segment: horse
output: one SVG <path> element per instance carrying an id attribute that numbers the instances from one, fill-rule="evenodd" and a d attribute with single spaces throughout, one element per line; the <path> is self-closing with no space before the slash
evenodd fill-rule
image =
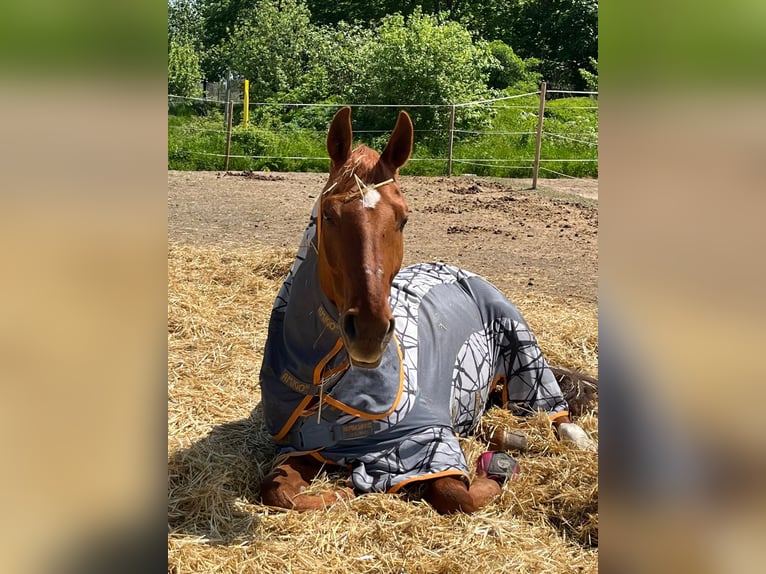
<path id="1" fill-rule="evenodd" d="M 336 113 L 328 129 L 329 179 L 315 202 L 300 248 L 272 308 L 260 377 L 264 421 L 279 449 L 272 471 L 262 480 L 259 494 L 265 505 L 302 511 L 322 509 L 365 492 L 396 492 L 413 483 L 424 483 L 424 497 L 439 513 L 476 512 L 501 492 L 501 484 L 519 470 L 515 460 L 505 453 L 502 437 L 491 437 L 493 449 L 481 455 L 473 482 L 457 437 L 473 432 L 492 397 L 499 397 L 500 404 L 521 412 L 546 411 L 560 438 L 592 450 L 595 446 L 583 429 L 571 422 L 561 390 L 522 314 L 496 287 L 469 271 L 443 263 L 419 263 L 401 270 L 408 209 L 399 181 L 399 170 L 411 157 L 414 131 L 410 115 L 401 110 L 387 145 L 380 154 L 364 145 L 352 149 L 351 109 L 345 106 Z M 326 463 L 349 467 L 351 486 L 313 494 L 304 491 Z"/>

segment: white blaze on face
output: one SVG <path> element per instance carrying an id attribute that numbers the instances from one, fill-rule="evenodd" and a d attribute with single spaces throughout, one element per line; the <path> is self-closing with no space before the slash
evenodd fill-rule
<path id="1" fill-rule="evenodd" d="M 379 268 L 373 273 L 372 269 L 366 266 L 364 268 L 365 274 L 369 275 L 373 275 L 374 274 L 380 280 L 383 275 L 384 271 L 380 268 Z"/>
<path id="2" fill-rule="evenodd" d="M 364 208 L 370 209 L 374 209 L 379 201 L 381 197 L 380 193 L 375 189 L 369 186 L 362 195 L 362 201 Z"/>

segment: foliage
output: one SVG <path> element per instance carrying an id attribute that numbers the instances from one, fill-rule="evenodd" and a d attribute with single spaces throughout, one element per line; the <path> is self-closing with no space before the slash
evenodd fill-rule
<path id="1" fill-rule="evenodd" d="M 204 23 L 198 7 L 198 3 L 194 0 L 168 0 L 168 47 L 174 42 L 185 45 L 192 45 L 199 50 L 201 45 L 204 27 Z"/>
<path id="2" fill-rule="evenodd" d="M 236 25 L 252 13 L 258 0 L 196 0 L 203 23 L 202 43 L 205 51 L 210 50 L 223 45 Z M 221 77 L 211 73 L 211 70 L 205 69 L 210 78 Z"/>
<path id="3" fill-rule="evenodd" d="M 541 60 L 540 70 L 545 80 L 559 89 L 580 89 L 586 86 L 578 70 L 588 64 L 588 58 L 597 57 L 598 41 L 598 0 L 520 0 L 517 12 L 512 14 L 508 29 L 509 33 L 507 38 L 502 38 L 523 57 L 535 57 Z"/>
<path id="4" fill-rule="evenodd" d="M 193 0 L 197 6 L 202 21 L 201 50 L 200 57 L 204 74 L 208 79 L 215 80 L 224 78 L 230 64 L 227 52 L 229 40 L 237 25 L 250 19 L 255 10 L 258 0 Z"/>
<path id="5" fill-rule="evenodd" d="M 287 100 L 308 103 L 331 101 L 348 101 L 352 96 L 352 85 L 362 72 L 364 52 L 364 47 L 375 40 L 373 29 L 340 22 L 335 26 L 314 27 L 310 29 L 305 55 L 306 61 L 305 72 L 301 80 L 286 96 Z"/>
<path id="6" fill-rule="evenodd" d="M 512 87 L 522 91 L 536 91 L 540 82 L 540 74 L 531 70 L 539 65 L 539 61 L 535 59 L 524 60 L 515 54 L 511 47 L 500 40 L 496 40 L 489 43 L 489 48 L 492 54 L 498 61 L 500 67 L 490 71 L 488 85 L 492 89 L 504 89 Z"/>
<path id="7" fill-rule="evenodd" d="M 240 77 L 249 79 L 252 98 L 262 101 L 293 89 L 300 84 L 306 70 L 309 42 L 312 37 L 309 12 L 301 0 L 260 0 L 238 23 L 224 45 L 230 68 Z"/>
<path id="8" fill-rule="evenodd" d="M 172 40 L 170 47 L 168 57 L 168 93 L 174 95 L 192 97 L 199 95 L 201 91 L 200 84 L 202 77 L 199 60 L 192 44 L 179 44 Z"/>
<path id="9" fill-rule="evenodd" d="M 380 21 L 387 15 L 398 13 L 408 17 L 418 5 L 428 4 L 417 0 L 369 0 L 365 2 L 360 2 L 353 0 L 335 0 L 331 3 L 324 0 L 305 0 L 312 15 L 312 20 L 320 24 L 336 24 L 341 21 L 369 25 Z"/>
<path id="10" fill-rule="evenodd" d="M 452 16 L 487 40 L 501 40 L 513 48 L 514 52 L 523 58 L 535 58 L 540 60 L 539 70 L 546 81 L 560 89 L 580 89 L 585 86 L 578 69 L 587 66 L 589 57 L 597 57 L 598 31 L 598 0 L 485 0 L 461 2 Z"/>
<path id="11" fill-rule="evenodd" d="M 448 0 L 407 0 L 395 2 L 391 0 L 371 0 L 362 3 L 345 0 L 330 2 L 315 0 L 168 0 L 169 21 L 168 35 L 177 34 L 176 30 L 191 30 L 183 33 L 197 46 L 206 76 L 211 79 L 220 78 L 233 63 L 228 53 L 237 29 L 239 39 L 257 21 L 264 10 L 271 13 L 265 20 L 279 21 L 274 12 L 295 15 L 301 32 L 296 41 L 288 44 L 286 58 L 293 56 L 296 42 L 323 26 L 325 31 L 338 29 L 339 22 L 348 22 L 369 30 L 395 13 L 406 19 L 414 14 L 430 14 L 438 23 L 459 22 L 476 37 L 487 41 L 500 40 L 512 48 L 515 54 L 524 59 L 534 58 L 541 61 L 537 70 L 549 84 L 561 89 L 586 87 L 586 82 L 578 70 L 589 68 L 589 58 L 598 58 L 598 0 L 467 0 L 459 2 Z M 321 85 L 325 71 L 332 75 L 330 63 L 324 66 L 311 65 L 302 70 L 311 86 Z M 257 44 L 273 52 L 276 44 Z M 261 40 L 272 37 L 261 29 Z M 301 52 L 302 64 L 311 56 Z M 272 39 L 284 38 L 283 34 L 275 32 Z M 310 30 L 306 30 L 306 16 L 310 21 Z M 250 60 L 259 60 L 251 52 Z M 299 86 L 298 77 L 293 85 Z"/>
<path id="12" fill-rule="evenodd" d="M 362 49 L 360 69 L 350 92 L 355 102 L 371 104 L 400 104 L 406 109 L 408 104 L 426 104 L 446 106 L 456 103 L 481 99 L 489 95 L 486 85 L 489 70 L 499 64 L 492 58 L 487 44 L 482 41 L 474 42 L 469 31 L 459 23 L 448 21 L 440 24 L 437 18 L 417 9 L 407 19 L 398 14 L 385 17 L 375 32 L 374 41 L 365 43 Z M 449 115 L 447 108 L 412 108 L 408 109 L 420 130 L 438 130 L 448 127 Z M 396 110 L 385 108 L 364 108 L 358 116 L 373 129 L 389 129 L 395 120 Z M 487 117 L 477 108 L 468 109 L 461 108 L 460 125 L 476 125 Z"/>
<path id="13" fill-rule="evenodd" d="M 490 40 L 501 40 L 514 47 L 515 52 L 519 52 L 518 48 L 511 40 L 512 28 L 522 9 L 522 5 L 529 0 L 484 0 L 460 2 L 451 12 L 452 17 L 463 24 L 481 37 Z"/>
<path id="14" fill-rule="evenodd" d="M 589 58 L 590 64 L 593 70 L 593 72 L 583 68 L 579 69 L 581 76 L 585 82 L 588 90 L 593 91 L 598 91 L 598 61 L 594 58 Z"/>
<path id="15" fill-rule="evenodd" d="M 557 0 L 415 1 L 372 0 L 362 3 L 340 0 L 330 3 L 313 0 L 168 0 L 168 94 L 196 96 L 202 74 L 215 81 L 231 70 L 236 80 L 249 79 L 251 101 L 325 103 L 329 106 L 252 106 L 249 127 L 241 127 L 241 103 L 236 111 L 232 141 L 232 156 L 229 169 L 257 169 L 326 171 L 327 160 L 286 160 L 274 156 L 325 158 L 325 131 L 338 103 L 384 104 L 378 108 L 360 106 L 353 111 L 355 137 L 380 150 L 401 108 L 408 109 L 416 126 L 414 160 L 404 170 L 411 175 L 444 173 L 451 105 L 537 90 L 540 79 L 546 79 L 551 87 L 597 89 L 597 0 Z M 453 173 L 527 177 L 534 150 L 537 97 L 456 108 Z M 176 169 L 222 169 L 225 132 L 217 102 L 188 101 L 182 105 L 174 99 L 169 104 L 169 167 Z M 577 176 L 597 176 L 596 161 L 572 162 L 564 158 L 597 159 L 598 112 L 583 111 L 594 104 L 571 101 L 551 101 L 546 109 L 545 130 L 558 135 L 543 138 L 545 168 Z"/>
<path id="16" fill-rule="evenodd" d="M 540 60 L 540 71 L 549 83 L 561 89 L 584 87 L 584 81 L 579 72 L 580 68 L 587 67 L 589 58 L 597 58 L 598 30 L 598 0 L 465 0 L 458 2 L 451 0 L 432 0 L 428 1 L 406 0 L 397 3 L 392 0 L 371 0 L 361 3 L 350 0 L 340 0 L 330 3 L 319 0 L 306 0 L 314 21 L 325 24 L 335 24 L 341 20 L 373 25 L 389 14 L 399 13 L 406 17 L 418 10 L 433 15 L 442 23 L 447 19 L 461 23 L 479 37 L 488 41 L 500 40 L 512 47 L 515 53 L 525 59 L 534 58 Z"/>

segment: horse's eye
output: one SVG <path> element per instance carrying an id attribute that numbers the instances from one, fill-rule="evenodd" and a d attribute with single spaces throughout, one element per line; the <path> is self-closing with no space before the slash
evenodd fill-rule
<path id="1" fill-rule="evenodd" d="M 334 222 L 333 218 L 325 212 L 322 216 L 322 220 L 324 223 L 333 224 Z"/>

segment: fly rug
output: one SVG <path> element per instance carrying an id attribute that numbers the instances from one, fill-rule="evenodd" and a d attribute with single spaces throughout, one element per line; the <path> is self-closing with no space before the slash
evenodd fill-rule
<path id="1" fill-rule="evenodd" d="M 408 211 L 398 180 L 398 169 L 410 159 L 414 130 L 408 113 L 401 112 L 386 148 L 380 155 L 363 145 L 352 150 L 351 108 L 343 108 L 335 115 L 326 138 L 331 162 L 330 178 L 316 202 L 296 258 L 273 306 L 260 376 L 265 422 L 279 449 L 274 469 L 263 481 L 260 495 L 264 504 L 300 510 L 320 509 L 361 492 L 397 492 L 406 485 L 425 480 L 424 496 L 439 513 L 474 512 L 500 493 L 502 483 L 519 469 L 514 459 L 503 451 L 504 442 L 495 436 L 491 449 L 478 459 L 476 479 L 469 481 L 469 467 L 457 437 L 475 432 L 483 412 L 496 396 L 505 407 L 527 413 L 547 411 L 559 437 L 591 450 L 596 446 L 582 429 L 570 421 L 566 400 L 533 335 L 518 309 L 496 288 L 473 273 L 444 263 L 421 263 L 402 269 L 403 233 Z M 351 487 L 311 495 L 304 491 L 325 462 L 349 467 Z"/>

